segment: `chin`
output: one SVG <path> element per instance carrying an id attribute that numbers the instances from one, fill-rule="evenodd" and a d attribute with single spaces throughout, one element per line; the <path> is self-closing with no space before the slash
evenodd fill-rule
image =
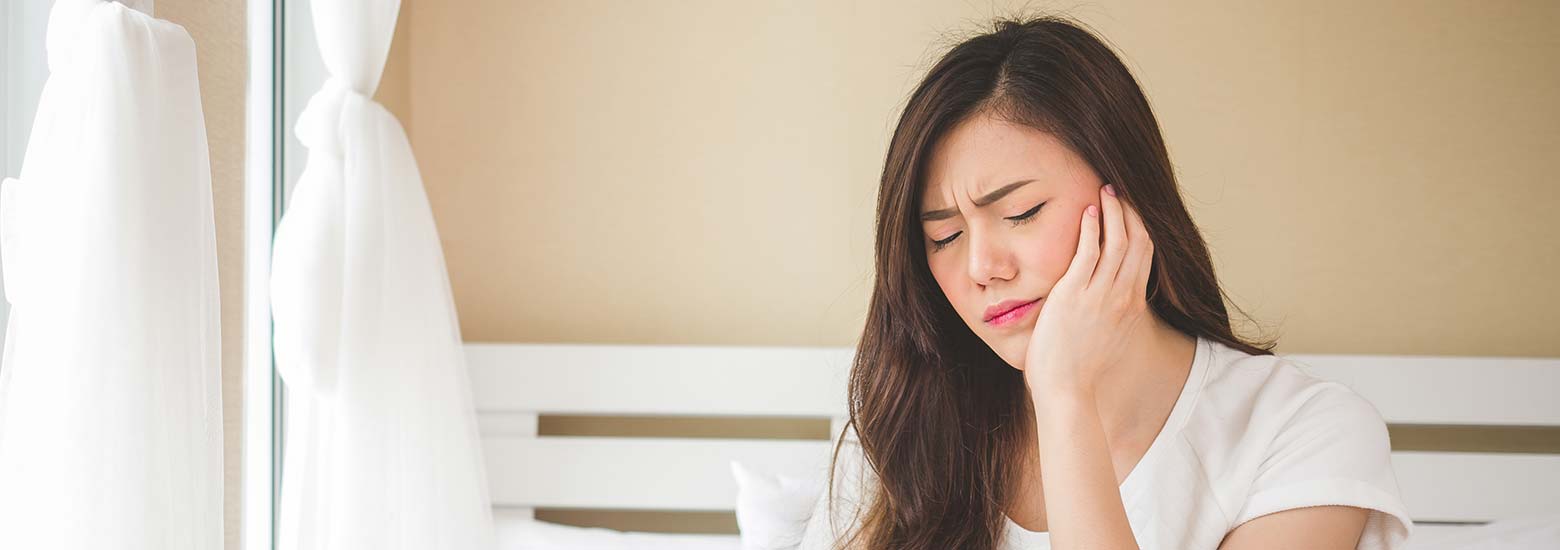
<path id="1" fill-rule="evenodd" d="M 1032 332 L 1034 324 L 1029 324 L 1030 329 L 1018 331 L 1017 333 L 1004 333 L 985 335 L 977 333 L 978 338 L 1005 363 L 1012 368 L 1022 371 L 1024 367 L 1024 360 L 1027 353 L 1028 337 Z"/>
<path id="2" fill-rule="evenodd" d="M 1026 355 L 1026 351 L 1022 345 L 1016 345 L 1004 350 L 993 349 L 1002 360 L 1011 367 L 1021 371 L 1024 369 L 1024 359 Z"/>

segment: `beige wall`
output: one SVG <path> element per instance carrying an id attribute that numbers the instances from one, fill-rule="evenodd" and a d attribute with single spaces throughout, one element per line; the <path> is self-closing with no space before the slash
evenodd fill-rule
<path id="1" fill-rule="evenodd" d="M 873 198 L 887 139 L 907 92 L 946 45 L 998 11 L 967 2 L 622 2 L 408 0 L 386 90 L 409 129 L 440 229 L 465 337 L 472 341 L 526 341 L 850 345 L 858 336 L 870 285 Z M 1560 54 L 1560 4 L 1549 2 L 1154 2 L 1096 1 L 1066 11 L 1099 28 L 1123 53 L 1155 106 L 1192 212 L 1210 241 L 1225 288 L 1289 352 L 1560 356 L 1560 294 L 1551 283 L 1560 268 L 1560 184 L 1560 72 L 1548 69 Z"/>
<path id="2" fill-rule="evenodd" d="M 211 2 L 199 0 L 156 0 L 155 16 L 182 25 L 194 40 L 212 174 L 212 188 L 219 276 L 224 448 L 224 497 L 225 549 L 241 549 L 241 521 L 243 397 L 244 241 L 244 161 L 245 139 L 244 102 L 248 71 L 245 3 L 238 0 Z"/>

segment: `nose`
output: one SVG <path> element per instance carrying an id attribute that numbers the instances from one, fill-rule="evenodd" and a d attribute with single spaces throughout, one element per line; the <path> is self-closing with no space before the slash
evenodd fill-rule
<path id="1" fill-rule="evenodd" d="M 988 234 L 976 234 L 972 231 L 969 236 L 968 259 L 968 273 L 973 281 L 983 286 L 988 286 L 995 281 L 1009 281 L 1013 279 L 1016 269 L 1016 264 L 1007 243 L 997 236 Z"/>

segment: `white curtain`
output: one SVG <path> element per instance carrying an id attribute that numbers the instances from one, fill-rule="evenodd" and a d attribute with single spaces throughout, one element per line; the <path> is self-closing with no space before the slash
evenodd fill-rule
<path id="1" fill-rule="evenodd" d="M 185 29 L 117 3 L 94 0 L 58 0 L 50 12 L 46 40 L 49 76 L 42 93 L 20 177 L 0 185 L 0 245 L 6 298 L 11 305 L 0 375 L 0 549 L 211 550 L 223 543 L 218 284 L 208 151 L 197 79 L 195 47 Z M 134 5 L 149 12 L 150 1 Z"/>
<path id="2" fill-rule="evenodd" d="M 276 362 L 288 389 L 279 544 L 282 550 L 379 550 L 492 549 L 491 510 L 459 330 L 438 235 L 409 142 L 396 119 L 372 99 L 382 72 L 399 8 L 399 0 L 317 0 L 311 3 L 316 33 L 329 78 L 301 113 L 295 133 L 308 149 L 308 159 L 275 238 L 272 269 L 272 300 Z"/>

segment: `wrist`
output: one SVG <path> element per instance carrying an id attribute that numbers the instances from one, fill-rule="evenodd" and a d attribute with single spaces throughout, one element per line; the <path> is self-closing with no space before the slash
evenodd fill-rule
<path id="1" fill-rule="evenodd" d="M 1092 397 L 1095 393 L 1095 381 L 1072 368 L 1060 368 L 1061 363 L 1049 362 L 1036 370 L 1033 365 L 1026 368 L 1026 382 L 1035 396 L 1050 395 L 1060 398 L 1073 398 Z"/>
<path id="2" fill-rule="evenodd" d="M 1093 385 L 1074 380 L 1057 380 L 1055 381 L 1043 381 L 1037 384 L 1032 384 L 1030 388 L 1034 408 L 1037 412 L 1088 409 L 1096 407 L 1096 396 Z"/>
<path id="3" fill-rule="evenodd" d="M 1032 395 L 1032 412 L 1037 433 L 1042 441 L 1071 441 L 1078 434 L 1099 422 L 1099 412 L 1092 394 L 1070 391 L 1055 390 Z"/>

